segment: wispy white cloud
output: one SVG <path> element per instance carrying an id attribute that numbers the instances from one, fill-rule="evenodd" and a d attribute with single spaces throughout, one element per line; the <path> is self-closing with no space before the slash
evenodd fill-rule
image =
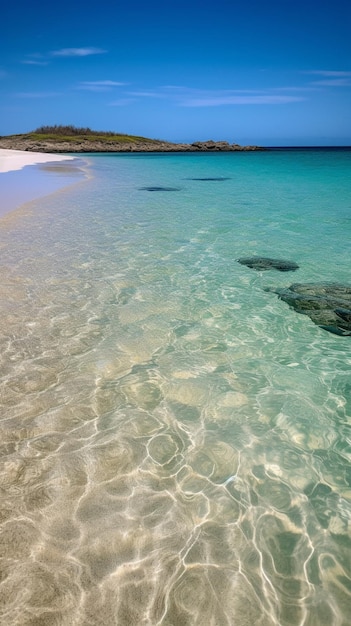
<path id="1" fill-rule="evenodd" d="M 31 65 L 43 66 L 48 65 L 49 61 L 47 57 L 48 56 L 41 53 L 29 53 L 25 55 L 25 60 L 24 58 L 21 62 L 22 64 Z"/>
<path id="2" fill-rule="evenodd" d="M 306 85 L 308 86 L 287 86 L 276 88 L 272 88 L 271 91 L 274 92 L 284 93 L 288 93 L 299 92 L 297 93 L 311 92 L 315 91 L 315 88 L 310 84 Z"/>
<path id="3" fill-rule="evenodd" d="M 241 105 L 246 104 L 259 105 L 284 104 L 301 101 L 305 99 L 302 95 L 291 95 L 286 93 L 280 93 L 277 89 L 267 90 L 204 90 L 173 86 L 169 86 L 154 90 L 129 92 L 129 94 L 135 97 L 160 98 L 169 99 L 179 106 L 186 107 L 214 107 L 232 105 Z"/>
<path id="4" fill-rule="evenodd" d="M 310 74 L 323 76 L 330 77 L 351 77 L 351 71 L 347 71 L 341 70 L 343 71 L 336 70 L 338 71 L 332 70 L 309 70 L 304 72 L 306 74 Z"/>
<path id="5" fill-rule="evenodd" d="M 326 86 L 337 87 L 350 86 L 351 84 L 351 75 L 350 78 L 345 77 L 345 78 L 333 78 L 315 81 L 312 81 L 311 85 L 318 86 Z"/>
<path id="6" fill-rule="evenodd" d="M 80 89 L 99 92 L 102 91 L 109 91 L 116 87 L 124 86 L 126 83 L 110 80 L 103 80 L 99 81 L 83 81 L 79 84 L 77 88 Z"/>
<path id="7" fill-rule="evenodd" d="M 121 98 L 119 99 L 109 103 L 109 106 L 127 106 L 136 101 L 135 100 L 134 98 Z"/>
<path id="8" fill-rule="evenodd" d="M 166 98 L 170 95 L 166 93 L 161 91 L 155 90 L 151 90 L 149 91 L 134 91 L 128 92 L 129 95 L 137 97 L 156 98 Z"/>
<path id="9" fill-rule="evenodd" d="M 45 54 L 41 53 L 33 53 L 27 54 L 25 59 L 20 62 L 25 65 L 42 66 L 46 66 L 51 62 L 53 57 L 67 57 L 80 58 L 100 54 L 105 54 L 107 51 L 103 49 L 95 47 L 87 47 L 83 48 L 64 48 L 56 50 L 51 51 Z"/>
<path id="10" fill-rule="evenodd" d="M 102 80 L 98 81 L 84 81 L 80 84 L 95 86 L 122 86 L 126 84 L 127 83 L 110 80 Z"/>
<path id="11" fill-rule="evenodd" d="M 100 48 L 94 47 L 86 47 L 84 48 L 64 48 L 57 50 L 51 51 L 51 55 L 55 57 L 84 57 L 92 55 L 103 54 L 107 52 L 106 50 Z"/>
<path id="12" fill-rule="evenodd" d="M 48 61 L 38 61 L 33 59 L 29 59 L 27 60 L 23 60 L 22 62 L 23 64 L 39 66 L 44 66 L 48 65 Z"/>
<path id="13" fill-rule="evenodd" d="M 243 105 L 247 104 L 258 105 L 270 105 L 285 104 L 304 100 L 304 98 L 300 96 L 296 96 L 273 94 L 257 94 L 253 95 L 227 94 L 228 95 L 220 94 L 204 95 L 185 97 L 181 103 L 181 106 L 190 107 L 212 107 L 230 105 Z"/>
<path id="14" fill-rule="evenodd" d="M 351 86 L 351 71 L 339 70 L 310 70 L 303 73 L 318 77 L 323 77 L 319 79 L 312 81 L 310 85 L 317 86 L 340 87 L 347 86 Z"/>

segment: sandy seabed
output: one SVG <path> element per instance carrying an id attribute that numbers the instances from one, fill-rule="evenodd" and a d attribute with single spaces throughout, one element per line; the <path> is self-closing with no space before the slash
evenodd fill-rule
<path id="1" fill-rule="evenodd" d="M 0 298 L 0 476 L 3 489 L 0 516 L 0 624 L 6 626 L 349 626 L 350 586 L 350 480 L 347 455 L 349 431 L 349 345 L 346 340 L 309 327 L 304 316 L 295 316 L 264 288 L 286 279 L 275 275 L 260 276 L 232 260 L 251 242 L 269 241 L 271 245 L 290 247 L 291 259 L 301 258 L 313 266 L 314 242 L 331 259 L 331 202 L 339 206 L 337 275 L 349 268 L 348 239 L 344 236 L 349 195 L 347 186 L 336 203 L 340 182 L 326 176 L 326 159 L 320 169 L 327 184 L 312 179 L 306 190 L 314 189 L 313 201 L 301 212 L 301 196 L 307 192 L 294 183 L 305 173 L 305 160 L 281 188 L 281 177 L 276 173 L 280 160 L 274 158 L 267 175 L 266 154 L 258 171 L 248 170 L 247 161 L 224 192 L 213 182 L 199 192 L 200 181 L 187 182 L 187 193 L 162 196 L 141 189 L 150 181 L 167 187 L 176 185 L 174 163 L 179 158 L 117 160 L 116 170 L 109 159 L 88 182 L 13 212 L 0 228 L 1 274 Z M 35 183 L 43 196 L 43 182 L 59 169 L 76 169 L 74 163 L 43 163 L 6 174 L 11 184 Z M 176 180 L 189 176 L 190 161 L 198 179 L 205 174 L 203 155 L 197 163 L 186 157 Z M 291 171 L 289 159 L 277 171 Z M 212 173 L 218 158 L 207 161 Z M 228 211 L 228 198 L 235 198 L 235 205 Z M 324 262 L 319 251 L 318 275 Z"/>

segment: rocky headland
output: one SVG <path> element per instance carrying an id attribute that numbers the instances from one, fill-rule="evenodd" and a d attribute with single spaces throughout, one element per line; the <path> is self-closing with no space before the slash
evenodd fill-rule
<path id="1" fill-rule="evenodd" d="M 73 127 L 44 127 L 28 134 L 6 136 L 0 137 L 0 148 L 33 152 L 54 153 L 83 153 L 106 152 L 222 152 L 245 151 L 255 151 L 265 149 L 258 146 L 242 146 L 235 143 L 231 144 L 226 141 L 196 141 L 192 143 L 174 143 L 165 141 L 112 133 L 104 133 L 87 129 L 77 129 Z"/>

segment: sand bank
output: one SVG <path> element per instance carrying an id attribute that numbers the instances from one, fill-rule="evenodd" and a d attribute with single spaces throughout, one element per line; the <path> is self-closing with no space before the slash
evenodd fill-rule
<path id="1" fill-rule="evenodd" d="M 19 170 L 28 165 L 32 165 L 50 162 L 57 162 L 69 160 L 73 160 L 74 157 L 66 155 L 47 154 L 23 151 L 6 149 L 0 149 L 0 173 L 3 173 L 15 170 Z"/>

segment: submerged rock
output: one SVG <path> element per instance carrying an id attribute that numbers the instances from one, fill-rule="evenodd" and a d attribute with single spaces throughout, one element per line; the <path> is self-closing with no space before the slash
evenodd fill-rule
<path id="1" fill-rule="evenodd" d="M 284 272 L 287 271 L 296 271 L 299 267 L 295 262 L 279 259 L 274 259 L 265 257 L 253 256 L 254 257 L 243 258 L 239 258 L 238 261 L 240 264 L 245 265 L 258 271 L 263 271 L 273 269 Z"/>
<path id="2" fill-rule="evenodd" d="M 351 310 L 346 309 L 336 308 L 335 311 L 336 314 L 340 317 L 347 322 L 351 324 Z"/>
<path id="3" fill-rule="evenodd" d="M 189 178 L 186 180 L 201 181 L 225 181 L 230 179 L 230 177 L 203 177 L 201 178 Z"/>
<path id="4" fill-rule="evenodd" d="M 331 333 L 343 336 L 351 336 L 351 286 L 329 283 L 314 283 L 302 284 L 296 283 L 285 289 L 280 289 L 276 291 L 280 298 L 296 311 L 309 316 L 314 323 Z"/>
<path id="5" fill-rule="evenodd" d="M 152 186 L 148 186 L 140 188 L 140 190 L 143 190 L 152 192 L 165 191 L 169 192 L 174 191 L 178 191 L 182 190 L 180 188 L 172 187 Z"/>

